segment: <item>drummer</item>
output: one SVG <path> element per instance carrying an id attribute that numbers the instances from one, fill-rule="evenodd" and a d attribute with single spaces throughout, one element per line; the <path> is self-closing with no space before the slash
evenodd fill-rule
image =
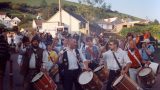
<path id="1" fill-rule="evenodd" d="M 92 42 L 92 40 L 93 42 L 92 37 L 87 37 L 86 40 L 87 48 L 86 46 L 85 53 L 86 59 L 91 61 L 91 64 L 90 62 L 89 66 L 93 71 L 97 66 L 98 68 L 99 61 L 98 57 L 99 59 L 99 51 L 98 46 L 92 44 L 94 43 Z"/>
<path id="2" fill-rule="evenodd" d="M 150 63 L 149 62 L 145 62 L 144 59 L 143 61 L 139 51 L 134 42 L 130 42 L 130 45 L 127 52 L 129 57 L 132 62 L 131 66 L 129 70 L 129 74 L 131 79 L 138 83 L 139 83 L 137 79 L 137 76 L 138 72 L 142 67 L 143 66 L 146 64 L 146 65 Z"/>
<path id="3" fill-rule="evenodd" d="M 39 47 L 39 38 L 36 36 L 35 35 L 32 39 L 31 43 L 31 47 L 26 49 L 26 51 L 23 55 L 22 62 L 21 60 L 20 67 L 20 72 L 24 77 L 24 90 L 35 90 L 35 89 L 31 83 L 31 81 L 35 75 L 39 73 L 41 71 L 46 72 L 46 62 L 48 61 L 48 57 L 47 52 L 40 48 Z"/>
<path id="4" fill-rule="evenodd" d="M 109 42 L 109 46 L 110 50 L 106 51 L 108 52 L 103 53 L 103 58 L 107 64 L 107 66 L 110 72 L 109 73 L 109 77 L 107 85 L 107 90 L 113 90 L 112 85 L 113 81 L 119 76 L 122 74 L 123 75 L 127 73 L 129 69 L 132 62 L 130 60 L 126 52 L 124 51 L 120 48 L 119 49 L 119 45 L 118 40 L 114 39 L 111 39 Z M 114 56 L 115 54 L 115 58 Z M 116 60 L 117 58 L 117 62 Z"/>
<path id="5" fill-rule="evenodd" d="M 88 70 L 88 62 L 83 55 L 81 51 L 80 53 L 80 50 L 76 49 L 77 44 L 76 39 L 75 39 L 71 37 L 68 40 L 68 46 L 67 50 L 64 51 L 63 55 L 61 55 L 62 57 L 62 62 L 59 66 L 60 74 L 61 74 L 62 82 L 64 90 L 73 90 L 73 83 L 75 86 L 76 90 L 83 90 L 77 80 L 78 80 L 78 76 L 80 75 L 81 71 L 80 63 L 83 62 L 84 64 L 84 68 Z"/>

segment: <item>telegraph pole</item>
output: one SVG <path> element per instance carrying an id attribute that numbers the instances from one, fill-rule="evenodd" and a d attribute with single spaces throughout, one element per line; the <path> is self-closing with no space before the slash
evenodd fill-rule
<path id="1" fill-rule="evenodd" d="M 59 16 L 60 14 L 59 20 L 60 18 L 60 25 L 58 26 L 62 26 L 62 11 L 61 4 L 61 0 L 59 0 L 59 14 L 60 12 Z"/>

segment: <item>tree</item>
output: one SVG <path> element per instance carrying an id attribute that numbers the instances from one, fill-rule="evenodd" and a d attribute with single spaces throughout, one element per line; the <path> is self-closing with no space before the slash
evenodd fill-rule
<path id="1" fill-rule="evenodd" d="M 40 5 L 43 9 L 44 8 L 48 5 L 47 4 L 46 0 L 42 0 Z"/>
<path id="2" fill-rule="evenodd" d="M 159 22 L 156 18 L 153 23 L 155 24 L 159 24 Z"/>
<path id="3" fill-rule="evenodd" d="M 106 10 L 110 10 L 111 9 L 111 5 L 107 5 L 105 1 L 106 0 L 78 0 L 78 1 L 81 5 L 77 7 L 79 9 L 77 10 L 79 14 L 83 15 L 87 20 L 92 21 L 92 20 L 106 18 L 107 14 L 106 15 Z"/>

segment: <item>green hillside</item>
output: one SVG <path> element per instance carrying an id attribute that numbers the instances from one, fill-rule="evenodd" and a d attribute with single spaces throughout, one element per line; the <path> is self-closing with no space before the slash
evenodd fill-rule
<path id="1" fill-rule="evenodd" d="M 0 11 L 6 12 L 10 17 L 14 17 L 16 16 L 23 20 L 22 21 L 22 26 L 26 26 L 24 24 L 32 21 L 37 15 L 37 13 L 42 13 L 42 15 L 43 19 L 47 20 L 48 19 L 58 11 L 58 0 L 0 0 Z M 86 18 L 87 20 L 92 21 L 98 20 L 101 19 L 113 17 L 117 17 L 125 19 L 129 18 L 133 20 L 139 20 L 139 18 L 132 16 L 121 13 L 120 13 L 117 11 L 113 11 L 109 9 L 110 10 L 105 10 L 101 8 L 93 7 L 77 3 L 66 1 L 62 0 L 62 5 L 63 9 L 79 14 Z M 6 5 L 8 6 L 5 6 Z"/>

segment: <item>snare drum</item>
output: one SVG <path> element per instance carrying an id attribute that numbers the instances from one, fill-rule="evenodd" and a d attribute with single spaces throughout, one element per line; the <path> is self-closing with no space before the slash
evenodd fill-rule
<path id="1" fill-rule="evenodd" d="M 140 90 L 140 87 L 131 79 L 126 75 L 122 75 L 120 76 L 114 81 L 113 85 L 112 85 L 114 90 Z"/>
<path id="2" fill-rule="evenodd" d="M 36 89 L 37 90 L 56 90 L 57 86 L 56 85 L 53 81 L 49 76 L 49 75 L 46 74 L 42 72 L 41 72 L 36 75 L 35 76 L 32 80 L 31 83 L 33 83 L 33 85 Z"/>
<path id="3" fill-rule="evenodd" d="M 91 71 L 84 71 L 86 72 L 82 72 L 79 77 L 78 80 L 78 81 L 84 90 L 101 90 L 102 86 L 101 82 L 95 74 Z"/>
<path id="4" fill-rule="evenodd" d="M 53 66 L 52 67 L 49 72 L 51 76 L 55 76 L 59 71 L 58 65 L 56 64 Z"/>
<path id="5" fill-rule="evenodd" d="M 107 67 L 106 69 L 104 65 L 101 66 L 97 67 L 94 71 L 94 72 L 102 82 L 106 81 L 108 79 L 109 73 L 107 69 Z"/>
<path id="6" fill-rule="evenodd" d="M 155 83 L 155 75 L 153 73 L 151 68 L 147 67 L 148 68 L 143 68 L 139 71 L 138 76 L 138 77 L 140 80 L 143 86 L 144 84 L 144 87 L 152 87 Z"/>
<path id="7" fill-rule="evenodd" d="M 157 75 L 159 70 L 159 64 L 154 62 L 150 62 L 152 63 L 148 66 L 153 69 L 151 70 L 153 71 L 155 75 Z"/>

